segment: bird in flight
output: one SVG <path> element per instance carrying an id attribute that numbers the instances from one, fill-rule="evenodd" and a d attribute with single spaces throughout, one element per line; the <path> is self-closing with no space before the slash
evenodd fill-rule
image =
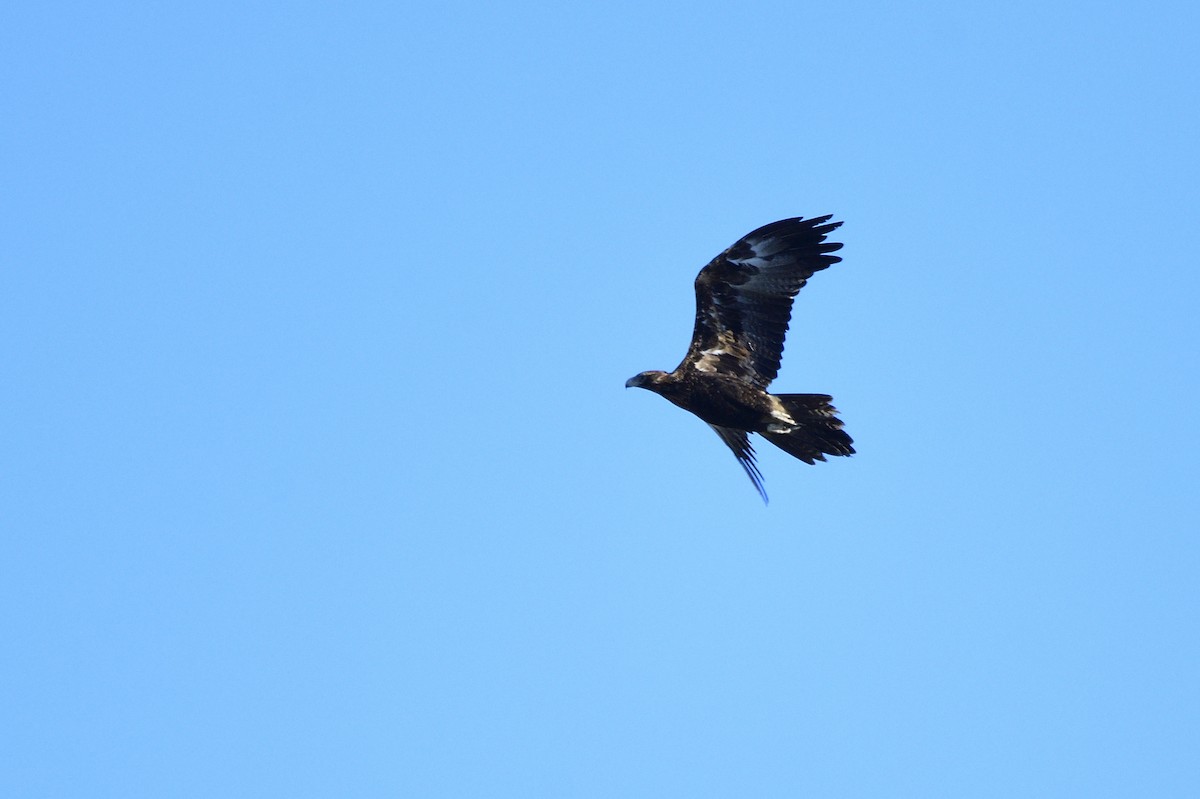
<path id="1" fill-rule="evenodd" d="M 754 230 L 712 260 L 695 278 L 696 318 L 688 353 L 673 372 L 644 371 L 626 381 L 626 387 L 640 387 L 658 394 L 708 423 L 735 455 L 766 504 L 768 500 L 749 435 L 756 432 L 781 449 L 810 465 L 828 455 L 847 456 L 856 452 L 827 394 L 770 394 L 766 389 L 778 374 L 794 298 L 814 273 L 842 260 L 831 253 L 841 249 L 842 243 L 826 242 L 826 236 L 841 225 L 828 215 L 805 220 L 799 217 L 781 220 Z"/>

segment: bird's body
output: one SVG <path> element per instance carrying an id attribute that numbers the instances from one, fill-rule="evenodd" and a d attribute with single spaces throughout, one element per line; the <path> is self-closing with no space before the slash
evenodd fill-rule
<path id="1" fill-rule="evenodd" d="M 672 373 L 649 373 L 661 376 L 650 385 L 634 384 L 659 394 L 674 404 L 691 412 L 711 425 L 726 427 L 743 427 L 752 432 L 762 432 L 769 423 L 780 421 L 772 415 L 778 411 L 777 403 L 769 393 L 756 389 L 737 378 L 722 374 L 699 372 L 689 375 L 689 379 L 680 379 Z"/>
<path id="2" fill-rule="evenodd" d="M 757 432 L 788 453 L 811 464 L 827 455 L 853 455 L 852 439 L 845 433 L 827 394 L 774 395 L 765 391 L 778 372 L 793 299 L 812 274 L 842 260 L 829 254 L 841 248 L 841 243 L 825 243 L 826 234 L 841 225 L 826 216 L 807 220 L 800 218 L 782 220 L 752 231 L 710 262 L 696 278 L 697 313 L 692 342 L 684 359 L 673 372 L 646 371 L 630 379 L 625 386 L 647 388 L 706 421 L 734 453 L 763 498 L 767 499 L 748 436 Z"/>

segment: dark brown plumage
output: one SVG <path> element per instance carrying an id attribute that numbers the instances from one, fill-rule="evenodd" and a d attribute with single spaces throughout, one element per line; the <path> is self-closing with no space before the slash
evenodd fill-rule
<path id="1" fill-rule="evenodd" d="M 785 451 L 810 464 L 829 455 L 853 455 L 852 439 L 845 433 L 827 394 L 770 394 L 765 390 L 778 373 L 794 297 L 814 273 L 842 260 L 834 254 L 843 244 L 826 241 L 826 235 L 841 225 L 828 215 L 812 219 L 794 218 L 771 223 L 743 237 L 702 269 L 695 281 L 697 310 L 692 340 L 685 358 L 673 372 L 647 371 L 630 378 L 625 387 L 641 387 L 659 394 L 708 423 L 734 453 L 766 503 L 767 497 L 748 434 L 757 433 Z"/>

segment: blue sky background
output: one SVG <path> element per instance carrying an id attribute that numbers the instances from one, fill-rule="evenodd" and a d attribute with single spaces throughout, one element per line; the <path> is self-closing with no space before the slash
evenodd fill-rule
<path id="1" fill-rule="evenodd" d="M 1195 796 L 1200 790 L 1200 556 L 1197 475 L 1200 13 L 1194 3 L 793 3 L 81 4 L 9 3 L 0 14 L 0 250 L 0 527 L 0 794 L 17 797 L 664 796 Z M 830 213 L 843 220 L 844 262 L 815 277 L 799 298 L 778 391 L 832 393 L 861 454 L 812 468 L 760 445 L 771 507 L 765 508 L 731 455 L 700 421 L 623 381 L 645 368 L 672 369 L 688 345 L 696 270 L 745 232 L 781 217 Z"/>

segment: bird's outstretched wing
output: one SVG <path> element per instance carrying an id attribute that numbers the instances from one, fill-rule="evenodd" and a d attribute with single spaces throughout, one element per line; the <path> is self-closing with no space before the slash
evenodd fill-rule
<path id="1" fill-rule="evenodd" d="M 842 243 L 826 242 L 826 235 L 841 225 L 828 215 L 806 220 L 800 217 L 776 221 L 747 234 L 703 268 L 695 281 L 697 309 L 694 331 L 688 352 L 678 368 L 727 374 L 764 389 L 778 373 L 794 297 L 812 274 L 842 260 L 829 254 L 842 248 Z"/>
<path id="2" fill-rule="evenodd" d="M 710 424 L 711 428 L 718 434 L 727 446 L 731 449 L 763 499 L 764 503 L 768 503 L 768 497 L 764 489 L 763 478 L 755 462 L 755 452 L 749 441 L 749 435 L 746 431 Z"/>

